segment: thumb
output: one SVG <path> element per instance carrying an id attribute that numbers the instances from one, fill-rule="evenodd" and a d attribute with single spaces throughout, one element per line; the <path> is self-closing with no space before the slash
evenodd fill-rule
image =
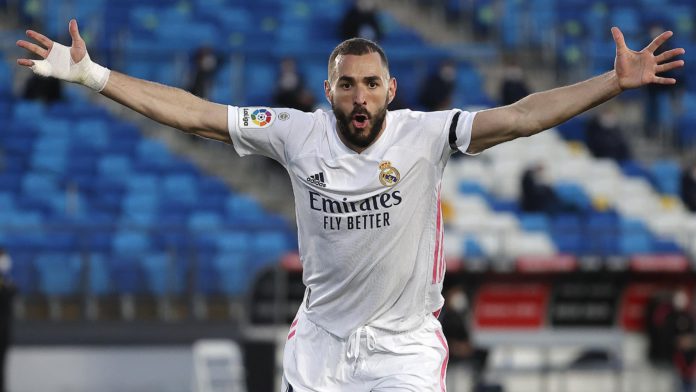
<path id="1" fill-rule="evenodd" d="M 625 42 L 624 37 L 621 31 L 618 27 L 612 27 L 611 29 L 612 35 L 616 45 L 616 48 L 617 52 L 622 51 L 627 49 L 627 46 Z"/>
<path id="2" fill-rule="evenodd" d="M 80 47 L 85 48 L 84 41 L 82 38 L 79 33 L 77 22 L 75 19 L 71 19 L 69 23 L 69 32 L 71 36 L 72 40 L 72 46 L 75 47 Z"/>

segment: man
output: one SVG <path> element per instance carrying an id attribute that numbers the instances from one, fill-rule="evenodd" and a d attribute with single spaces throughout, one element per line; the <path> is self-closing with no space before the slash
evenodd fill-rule
<path id="1" fill-rule="evenodd" d="M 32 30 L 26 33 L 40 45 L 21 40 L 17 44 L 46 60 L 18 59 L 18 63 L 40 74 L 80 83 L 157 121 L 188 133 L 232 144 L 240 155 L 256 153 L 275 158 L 288 169 L 295 194 L 303 277 L 308 290 L 289 333 L 284 356 L 284 391 L 382 391 L 387 390 L 442 391 L 444 384 L 448 353 L 446 343 L 435 315 L 444 302 L 440 293 L 444 274 L 443 231 L 439 194 L 441 175 L 449 156 L 457 150 L 471 154 L 512 139 L 539 133 L 613 97 L 624 90 L 651 83 L 674 84 L 676 80 L 660 78 L 655 74 L 684 65 L 682 61 L 669 61 L 685 51 L 678 48 L 656 57 L 652 53 L 673 34 L 665 31 L 640 53 L 628 49 L 618 28 L 611 29 L 618 49 L 615 70 L 578 84 L 531 95 L 510 106 L 473 113 L 456 110 L 429 113 L 385 110 L 396 94 L 397 82 L 390 75 L 386 56 L 376 44 L 360 38 L 342 42 L 330 55 L 324 92 L 334 111 L 307 113 L 294 110 L 259 107 L 234 107 L 207 102 L 178 89 L 136 79 L 97 65 L 90 60 L 74 19 L 68 24 L 73 43 L 69 49 Z"/>

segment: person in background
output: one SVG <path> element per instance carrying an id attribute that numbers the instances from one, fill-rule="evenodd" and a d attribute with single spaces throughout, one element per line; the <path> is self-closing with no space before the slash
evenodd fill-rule
<path id="1" fill-rule="evenodd" d="M 445 60 L 438 66 L 437 70 L 428 76 L 422 84 L 419 95 L 419 103 L 425 110 L 432 111 L 444 110 L 450 108 L 452 104 L 452 95 L 455 88 L 457 73 L 456 64 L 451 60 Z"/>
<path id="2" fill-rule="evenodd" d="M 668 328 L 674 341 L 673 346 L 672 361 L 679 382 L 680 392 L 693 392 L 694 388 L 694 376 L 696 376 L 696 338 L 694 335 L 696 331 L 694 316 L 689 307 L 689 300 L 687 292 L 683 289 L 675 292 L 673 298 L 673 311 L 668 317 Z"/>
<path id="3" fill-rule="evenodd" d="M 27 80 L 21 97 L 26 100 L 38 100 L 48 104 L 60 101 L 63 99 L 62 90 L 62 83 L 60 80 L 53 78 L 46 78 L 34 74 Z"/>
<path id="4" fill-rule="evenodd" d="M 273 98 L 274 104 L 280 107 L 286 107 L 308 112 L 313 110 L 315 103 L 314 97 L 305 85 L 304 79 L 298 71 L 295 60 L 291 58 L 284 58 L 281 62 L 275 90 Z"/>
<path id="5" fill-rule="evenodd" d="M 193 70 L 188 91 L 197 96 L 205 99 L 209 99 L 215 75 L 219 67 L 219 58 L 213 49 L 208 46 L 202 46 L 195 52 L 194 57 Z"/>
<path id="6" fill-rule="evenodd" d="M 362 38 L 377 42 L 381 41 L 382 35 L 382 30 L 375 9 L 375 0 L 357 0 L 344 16 L 341 23 L 341 35 L 342 39 L 358 38 Z"/>
<path id="7" fill-rule="evenodd" d="M 460 391 L 464 383 L 462 379 L 467 367 L 471 373 L 471 386 L 473 391 L 484 390 L 484 376 L 488 350 L 474 347 L 469 330 L 469 302 L 464 288 L 460 285 L 454 285 L 445 290 L 445 303 L 439 318 L 450 351 L 448 385 L 452 390 Z"/>
<path id="8" fill-rule="evenodd" d="M 6 381 L 6 359 L 7 353 L 11 340 L 11 328 L 13 316 L 12 310 L 14 297 L 16 292 L 16 288 L 10 277 L 10 272 L 12 264 L 11 259 L 9 255 L 4 248 L 0 247 L 0 392 L 7 392 Z"/>
<path id="9" fill-rule="evenodd" d="M 529 95 L 530 94 L 530 90 L 524 77 L 524 72 L 520 66 L 512 60 L 507 60 L 504 70 L 504 75 L 500 87 L 500 99 L 502 105 L 510 105 Z"/>
<path id="10" fill-rule="evenodd" d="M 527 168 L 523 173 L 521 181 L 521 199 L 520 203 L 523 211 L 528 212 L 553 213 L 558 212 L 561 208 L 561 203 L 550 183 L 543 163 L 535 163 Z"/>
<path id="11" fill-rule="evenodd" d="M 586 139 L 587 147 L 593 155 L 598 158 L 608 158 L 619 162 L 631 159 L 632 155 L 629 145 L 624 136 L 619 126 L 619 117 L 614 109 L 610 106 L 605 106 L 599 113 L 588 121 L 586 128 Z"/>
<path id="12" fill-rule="evenodd" d="M 682 200 L 686 207 L 692 212 L 696 212 L 696 164 L 692 164 L 687 166 L 682 169 L 680 185 L 680 192 Z"/>

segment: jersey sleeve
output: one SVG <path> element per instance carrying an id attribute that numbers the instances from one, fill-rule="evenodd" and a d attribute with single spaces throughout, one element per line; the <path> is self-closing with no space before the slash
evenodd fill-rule
<path id="1" fill-rule="evenodd" d="M 447 144 L 452 152 L 460 151 L 467 154 L 467 150 L 471 141 L 473 123 L 476 113 L 456 109 L 451 111 L 451 115 L 445 128 L 447 135 Z"/>
<path id="2" fill-rule="evenodd" d="M 425 130 L 428 137 L 432 156 L 435 161 L 446 162 L 453 153 L 460 151 L 465 153 L 468 148 L 471 141 L 473 120 L 477 112 L 470 112 L 457 109 L 452 110 L 431 112 L 420 112 L 421 129 Z"/>
<path id="3" fill-rule="evenodd" d="M 287 142 L 295 135 L 303 130 L 307 132 L 311 129 L 314 121 L 314 114 L 302 112 L 294 109 L 261 107 L 242 107 L 228 106 L 228 129 L 236 152 L 241 156 L 256 154 L 272 158 L 285 166 L 289 160 L 290 153 Z"/>

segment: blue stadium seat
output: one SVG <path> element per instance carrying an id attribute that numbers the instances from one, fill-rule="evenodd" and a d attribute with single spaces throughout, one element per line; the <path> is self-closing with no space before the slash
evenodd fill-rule
<path id="1" fill-rule="evenodd" d="M 265 261 L 277 257 L 289 248 L 287 234 L 282 231 L 259 231 L 254 234 L 252 238 L 252 248 L 255 252 L 258 255 Z"/>
<path id="2" fill-rule="evenodd" d="M 223 254 L 213 258 L 213 265 L 218 273 L 219 291 L 223 294 L 231 296 L 240 295 L 245 291 L 249 283 L 253 279 L 253 275 L 248 274 L 250 271 L 246 257 L 238 254 Z"/>
<path id="3" fill-rule="evenodd" d="M 73 139 L 75 143 L 82 144 L 90 147 L 88 148 L 102 150 L 107 149 L 111 149 L 111 139 L 108 120 L 96 118 L 92 119 L 88 118 L 83 120 L 78 121 L 73 132 Z M 126 137 L 126 135 L 117 135 L 115 139 L 121 139 Z"/>
<path id="4" fill-rule="evenodd" d="M 528 231 L 533 231 L 548 232 L 550 227 L 549 220 L 547 216 L 543 214 L 535 213 L 521 213 L 519 217 L 520 224 L 523 230 Z"/>
<path id="5" fill-rule="evenodd" d="M 463 255 L 464 253 L 465 258 L 481 258 L 486 257 L 485 252 L 477 240 L 474 236 L 466 236 L 464 243 L 464 250 Z"/>
<path id="6" fill-rule="evenodd" d="M 611 212 L 607 213 L 601 213 L 593 212 L 588 215 L 586 220 L 585 237 L 589 254 L 604 256 L 614 255 L 619 253 L 619 218 L 617 214 Z"/>
<path id="7" fill-rule="evenodd" d="M 651 169 L 653 182 L 655 185 L 658 192 L 669 195 L 678 196 L 680 192 L 680 181 L 681 169 L 678 163 L 672 160 L 660 160 L 652 164 Z"/>
<path id="8" fill-rule="evenodd" d="M 136 257 L 132 256 L 127 257 L 119 256 L 114 256 L 109 261 L 109 271 L 115 292 L 122 294 L 143 294 L 146 290 L 146 284 L 141 265 Z"/>
<path id="9" fill-rule="evenodd" d="M 59 253 L 43 253 L 38 255 L 34 262 L 38 278 L 38 289 L 40 293 L 52 296 L 64 296 L 76 294 L 79 292 L 82 275 L 82 261 L 79 255 L 74 253 L 61 252 Z"/>
<path id="10" fill-rule="evenodd" d="M 176 273 L 174 260 L 166 253 L 147 253 L 141 260 L 141 266 L 144 276 L 146 289 L 148 293 L 158 296 L 164 296 L 172 294 L 181 293 L 183 289 L 183 283 L 180 278 Z"/>
<path id="11" fill-rule="evenodd" d="M 189 216 L 188 225 L 189 230 L 196 232 L 215 233 L 222 227 L 224 223 L 221 214 L 209 211 L 194 212 Z"/>
<path id="12" fill-rule="evenodd" d="M 217 250 L 221 253 L 240 253 L 247 252 L 251 247 L 251 242 L 252 234 L 239 230 L 223 230 L 216 235 L 215 239 Z"/>
<path id="13" fill-rule="evenodd" d="M 97 165 L 98 167 L 99 175 L 108 178 L 125 178 L 131 175 L 131 164 L 130 160 L 127 156 L 114 154 L 108 154 L 101 157 Z"/>
<path id="14" fill-rule="evenodd" d="M 87 276 L 87 285 L 86 289 L 88 294 L 98 296 L 105 296 L 113 293 L 113 285 L 110 274 L 108 257 L 103 253 L 91 252 L 88 257 Z"/>
<path id="15" fill-rule="evenodd" d="M 634 219 L 626 218 L 621 218 L 619 224 L 620 228 L 619 245 L 619 252 L 624 255 L 645 254 L 653 253 L 653 237 L 642 222 Z"/>
<path id="16" fill-rule="evenodd" d="M 15 120 L 19 120 L 25 123 L 34 124 L 38 124 L 41 120 L 45 118 L 44 114 L 45 108 L 44 104 L 40 102 L 36 101 L 18 101 L 13 107 L 13 117 Z"/>
<path id="17" fill-rule="evenodd" d="M 590 211 L 592 208 L 592 203 L 589 197 L 585 193 L 582 187 L 574 183 L 566 182 L 556 182 L 553 187 L 556 194 L 562 203 L 567 206 L 570 206 L 579 211 Z"/>
<path id="18" fill-rule="evenodd" d="M 151 247 L 151 242 L 149 236 L 145 233 L 139 231 L 121 230 L 123 231 L 116 232 L 112 241 L 112 249 L 115 254 L 131 256 L 136 255 L 140 255 L 144 252 L 148 251 Z"/>

